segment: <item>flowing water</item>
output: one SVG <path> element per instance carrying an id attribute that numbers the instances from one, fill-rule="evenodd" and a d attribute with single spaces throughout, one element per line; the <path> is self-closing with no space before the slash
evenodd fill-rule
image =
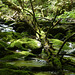
<path id="1" fill-rule="evenodd" d="M 26 61 L 22 59 L 23 60 L 19 60 L 11 62 L 6 62 L 9 64 L 15 65 L 16 66 L 20 66 L 21 68 L 21 66 L 34 67 L 40 67 L 48 65 L 46 61 L 44 60 L 40 60 L 42 59 L 35 58 L 35 60 L 28 60 Z M 34 75 L 59 75 L 55 72 L 51 71 L 43 71 L 37 72 L 39 71 L 34 72 L 33 70 Z M 71 72 L 67 70 L 64 70 L 65 75 L 75 75 L 75 73 Z"/>
<path id="2" fill-rule="evenodd" d="M 21 66 L 34 67 L 40 67 L 48 65 L 46 61 L 41 59 L 35 58 L 37 59 L 31 60 L 26 61 L 22 59 L 10 62 L 6 62 L 9 64 L 11 64 L 17 66 Z M 12 27 L 8 27 L 8 25 L 0 24 L 0 30 L 3 32 L 7 32 L 11 31 L 15 32 Z M 46 71 L 48 72 L 34 72 L 35 75 L 57 75 L 56 72 Z M 75 51 L 75 44 L 73 45 L 72 43 L 68 43 L 71 44 L 68 46 L 72 49 L 67 52 L 67 53 L 71 53 L 71 52 Z M 75 75 L 75 73 L 68 71 L 64 71 L 65 73 L 65 75 Z M 73 60 L 75 60 L 75 58 L 73 57 L 71 57 Z M 39 42 L 38 46 L 42 45 L 40 44 Z M 70 56 L 64 56 L 66 57 L 70 57 Z"/>
<path id="3" fill-rule="evenodd" d="M 28 60 L 26 61 L 22 59 L 22 60 L 15 61 L 11 62 L 7 62 L 7 63 L 17 66 L 21 66 L 34 67 L 40 67 L 48 65 L 46 61 L 41 59 L 35 58 L 32 60 Z M 41 72 L 43 71 L 39 72 L 34 72 L 35 75 L 57 75 L 57 73 L 55 72 L 49 71 Z M 75 73 L 65 70 L 64 71 L 65 75 L 75 75 Z M 69 44 L 71 45 L 69 45 L 72 49 L 66 52 L 69 53 L 70 53 L 74 51 L 75 49 L 75 48 L 72 48 L 72 43 Z M 66 55 L 63 57 L 69 57 L 73 59 L 74 61 L 75 59 L 75 58 L 70 56 L 66 56 Z"/>
<path id="4" fill-rule="evenodd" d="M 59 75 L 55 72 L 47 71 L 49 72 L 39 72 L 33 73 L 36 75 Z M 75 73 L 67 71 L 64 71 L 65 74 L 63 75 L 75 75 Z M 61 75 L 61 74 L 60 73 L 60 75 Z"/>
<path id="5" fill-rule="evenodd" d="M 2 25 L 0 22 L 0 28 L 1 32 L 8 32 L 12 31 L 15 32 L 15 30 L 13 30 L 13 27 L 11 27 L 2 23 Z"/>
<path id="6" fill-rule="evenodd" d="M 7 63 L 17 66 L 21 66 L 34 67 L 41 67 L 47 65 L 46 61 L 44 60 L 35 58 L 34 60 L 32 59 L 33 60 L 28 60 L 26 61 L 22 59 L 22 60 L 13 61 L 11 62 L 7 62 Z"/>

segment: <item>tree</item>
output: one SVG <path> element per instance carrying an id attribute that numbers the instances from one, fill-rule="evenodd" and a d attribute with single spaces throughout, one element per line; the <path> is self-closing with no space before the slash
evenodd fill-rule
<path id="1" fill-rule="evenodd" d="M 32 24 L 30 25 L 31 27 L 34 31 L 35 33 L 36 31 L 36 36 L 41 43 L 43 48 L 44 48 L 44 50 L 48 57 L 49 61 L 52 61 L 52 63 L 55 67 L 56 64 L 57 68 L 61 69 L 59 68 L 63 67 L 60 65 L 58 68 L 59 63 L 62 64 L 60 59 L 59 54 L 61 50 L 61 49 L 65 43 L 67 41 L 65 41 L 61 47 L 56 55 L 54 55 L 54 51 L 56 50 L 52 47 L 52 43 L 50 42 L 49 41 L 48 36 L 49 30 L 54 28 L 61 20 L 62 19 L 60 19 L 56 21 L 57 16 L 64 13 L 64 11 L 69 11 L 69 7 L 70 9 L 70 10 L 74 7 L 70 7 L 72 5 L 73 1 L 72 0 L 68 1 L 60 0 L 53 0 L 53 2 L 52 1 L 48 0 L 43 0 L 45 1 L 41 0 L 40 1 L 39 0 L 40 4 L 35 3 L 37 2 L 37 0 L 31 1 L 33 0 L 26 0 L 28 1 L 20 0 L 15 0 L 12 2 L 11 2 L 7 0 L 2 0 L 3 4 L 8 5 L 9 8 L 17 12 L 15 15 L 15 17 L 17 13 L 18 15 L 18 16 L 19 21 L 21 18 L 21 20 L 25 19 L 25 16 L 27 18 L 28 16 L 29 20 L 28 22 L 27 20 L 28 24 L 30 22 L 31 24 L 30 20 L 31 22 L 32 20 Z M 45 10 L 46 14 L 47 12 L 47 11 L 51 13 L 52 15 L 52 13 L 56 15 L 53 15 L 52 19 L 51 20 L 49 19 L 46 20 L 51 21 L 50 24 L 50 26 L 48 26 L 47 31 L 44 31 L 43 27 L 40 27 L 39 23 L 37 19 L 36 14 L 38 12 L 40 12 L 43 18 L 45 17 L 44 11 L 41 11 L 40 10 L 42 9 L 43 10 Z M 47 4 L 48 2 L 48 5 L 43 4 L 46 3 Z M 38 9 L 36 9 L 36 8 L 38 5 Z M 39 9 L 40 5 L 41 7 L 41 9 L 40 9 Z M 52 8 L 50 8 L 51 5 L 53 7 Z M 14 3 L 17 2 L 17 4 Z M 48 15 L 49 14 L 45 15 L 48 16 Z M 53 4 L 53 6 L 52 5 L 52 2 Z M 56 63 L 59 62 L 58 64 Z M 54 7 L 54 9 L 52 9 L 53 8 Z M 58 2 L 55 2 L 56 1 Z"/>

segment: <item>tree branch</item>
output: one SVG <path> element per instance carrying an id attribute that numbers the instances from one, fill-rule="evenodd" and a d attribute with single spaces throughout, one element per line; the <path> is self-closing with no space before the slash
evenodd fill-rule
<path id="1" fill-rule="evenodd" d="M 64 41 L 57 54 L 58 56 L 59 54 L 62 49 L 64 45 L 68 40 L 74 36 L 75 36 L 75 33 L 73 34 Z"/>

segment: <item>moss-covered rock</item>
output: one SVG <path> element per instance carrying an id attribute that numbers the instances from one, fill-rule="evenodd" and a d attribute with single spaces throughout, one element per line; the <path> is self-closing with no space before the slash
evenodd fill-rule
<path id="1" fill-rule="evenodd" d="M 14 23 L 13 28 L 16 32 L 22 33 L 23 32 L 28 32 L 31 36 L 31 34 L 34 35 L 35 35 L 35 33 L 30 24 L 29 24 L 25 21 L 21 22 L 18 22 Z"/>
<path id="2" fill-rule="evenodd" d="M 6 68 L 11 69 L 18 70 L 19 68 L 19 67 L 9 64 L 3 63 L 5 62 L 0 62 L 0 69 Z"/>
<path id="3" fill-rule="evenodd" d="M 16 49 L 23 50 L 32 49 L 30 50 L 36 49 L 41 47 L 42 46 L 38 46 L 39 41 L 34 40 L 36 39 L 27 38 L 28 37 L 20 39 L 19 39 L 12 42 L 9 46 L 10 49 L 16 47 Z"/>
<path id="4" fill-rule="evenodd" d="M 73 57 L 64 57 L 65 60 L 63 60 L 64 65 L 63 66 L 64 69 L 67 70 L 72 71 L 70 72 L 75 72 L 75 59 L 74 61 L 75 58 Z"/>
<path id="5" fill-rule="evenodd" d="M 6 42 L 11 41 L 16 39 L 20 39 L 26 36 L 27 34 L 27 32 L 21 33 L 22 34 L 15 32 L 0 32 L 0 39 Z"/>
<path id="6" fill-rule="evenodd" d="M 7 44 L 1 41 L 0 42 L 0 57 L 4 57 L 4 56 L 14 53 L 6 49 L 7 45 Z"/>
<path id="7" fill-rule="evenodd" d="M 17 60 L 23 56 L 25 56 L 17 53 L 14 54 L 8 55 L 0 59 L 2 61 L 13 61 Z"/>
<path id="8" fill-rule="evenodd" d="M 50 43 L 51 41 L 53 43 L 53 47 L 58 50 L 59 50 L 59 49 L 63 43 L 63 41 L 56 39 L 50 39 Z M 68 50 L 72 48 L 69 47 L 69 43 L 66 43 L 62 49 L 63 50 Z"/>
<path id="9" fill-rule="evenodd" d="M 4 68 L 6 69 L 0 69 L 0 75 L 34 75 L 30 72 L 28 71 L 16 70 L 10 69 Z"/>
<path id="10" fill-rule="evenodd" d="M 7 63 L 0 62 L 0 75 L 14 75 L 12 74 L 17 75 L 33 75 L 29 70 L 27 67 L 22 68 L 20 67 L 9 64 L 5 64 Z"/>
<path id="11" fill-rule="evenodd" d="M 15 53 L 10 55 L 5 56 L 5 57 L 1 58 L 0 60 L 2 61 L 15 61 L 16 60 L 22 59 L 22 57 L 25 57 L 27 59 L 29 58 L 29 56 L 32 56 L 35 57 L 35 55 L 26 51 L 22 51 L 23 52 Z M 28 58 L 27 57 L 28 57 Z"/>
<path id="12" fill-rule="evenodd" d="M 0 32 L 0 39 L 6 42 L 10 41 L 10 40 L 14 39 L 13 36 L 12 32 Z"/>
<path id="13" fill-rule="evenodd" d="M 6 42 L 0 40 L 0 44 L 3 46 L 0 46 L 0 50 L 1 48 L 2 47 L 6 48 L 8 46 Z"/>

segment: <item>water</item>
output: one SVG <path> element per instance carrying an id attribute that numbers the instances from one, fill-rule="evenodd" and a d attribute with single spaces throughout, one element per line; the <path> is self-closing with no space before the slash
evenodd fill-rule
<path id="1" fill-rule="evenodd" d="M 34 60 L 30 60 L 26 61 L 22 60 L 17 60 L 19 61 L 8 62 L 6 63 L 11 64 L 16 66 L 20 66 L 21 68 L 21 66 L 34 67 L 39 67 L 46 66 L 47 65 L 45 61 L 44 63 L 44 60 L 40 61 L 41 62 Z M 59 74 L 53 71 L 46 71 L 34 72 L 33 70 L 34 75 L 57 75 Z M 63 73 L 64 71 L 64 75 L 75 75 L 75 73 L 73 72 L 67 71 L 69 70 L 64 70 Z"/>
<path id="2" fill-rule="evenodd" d="M 75 49 L 75 43 L 69 43 L 69 47 L 73 49 Z"/>
<path id="3" fill-rule="evenodd" d="M 49 71 L 45 72 L 37 72 L 33 74 L 35 75 L 58 75 L 58 73 Z M 64 75 L 75 75 L 75 73 L 68 71 L 64 70 Z"/>
<path id="4" fill-rule="evenodd" d="M 13 30 L 13 27 L 9 27 L 9 26 L 4 24 L 0 24 L 0 28 L 1 32 L 8 32 L 12 31 L 15 32 L 15 30 Z"/>
<path id="5" fill-rule="evenodd" d="M 66 54 L 69 54 L 75 51 L 75 43 L 69 43 L 69 47 L 72 49 L 68 50 L 64 50 L 68 53 Z"/>
<path id="6" fill-rule="evenodd" d="M 34 67 L 40 67 L 48 65 L 47 64 L 45 60 L 36 59 L 32 60 L 25 61 L 21 59 L 20 60 L 9 62 L 6 63 L 11 64 L 17 66 L 21 66 Z M 9 25 L 0 24 L 0 28 L 1 32 L 7 32 L 11 31 L 15 32 L 12 27 L 7 26 Z M 56 72 L 46 71 L 48 72 L 34 72 L 35 75 L 57 75 Z M 66 52 L 68 53 L 72 53 L 71 52 L 75 51 L 75 44 L 69 43 L 69 47 L 72 49 Z M 68 71 L 64 71 L 65 73 L 65 75 L 75 75 L 75 73 Z M 75 59 L 75 58 L 70 56 L 63 56 L 65 57 L 69 57 L 73 59 L 74 61 Z M 38 41 L 37 46 L 40 47 L 41 45 L 40 41 L 39 43 Z M 10 44 L 10 42 L 7 43 Z M 18 52 L 18 50 L 15 51 Z"/>
<path id="7" fill-rule="evenodd" d="M 33 59 L 35 60 L 29 60 L 27 61 L 21 60 L 9 62 L 6 63 L 11 64 L 17 66 L 21 66 L 34 67 L 41 67 L 46 65 L 47 64 L 45 60 Z"/>
<path id="8" fill-rule="evenodd" d="M 56 75 L 56 73 L 48 71 L 46 72 L 39 72 L 33 73 L 36 75 Z"/>

